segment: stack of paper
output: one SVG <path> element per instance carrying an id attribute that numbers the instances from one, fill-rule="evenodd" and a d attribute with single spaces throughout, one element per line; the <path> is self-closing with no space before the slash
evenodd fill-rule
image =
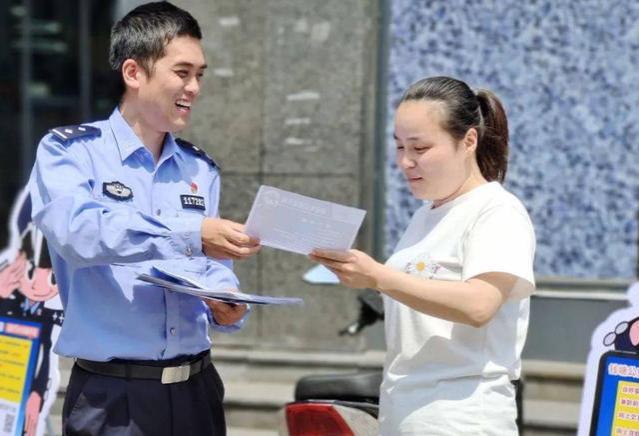
<path id="1" fill-rule="evenodd" d="M 138 277 L 140 280 L 160 286 L 172 291 L 184 293 L 203 298 L 217 300 L 229 303 L 247 303 L 264 305 L 269 304 L 285 305 L 286 304 L 303 304 L 302 298 L 286 297 L 278 297 L 264 296 L 244 293 L 233 289 L 224 289 L 212 290 L 207 288 L 193 279 L 155 267 L 152 270 L 153 275 L 145 274 L 140 274 Z"/>

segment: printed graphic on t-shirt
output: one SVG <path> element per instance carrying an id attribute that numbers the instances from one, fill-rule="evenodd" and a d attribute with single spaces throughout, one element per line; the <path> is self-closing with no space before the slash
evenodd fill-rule
<path id="1" fill-rule="evenodd" d="M 404 272 L 427 279 L 450 280 L 461 280 L 461 263 L 456 259 L 439 259 L 431 257 L 424 253 L 422 253 L 414 258 L 405 265 Z"/>
<path id="2" fill-rule="evenodd" d="M 440 268 L 438 264 L 431 262 L 430 258 L 425 254 L 420 254 L 407 263 L 404 269 L 406 273 L 428 279 L 432 279 Z"/>

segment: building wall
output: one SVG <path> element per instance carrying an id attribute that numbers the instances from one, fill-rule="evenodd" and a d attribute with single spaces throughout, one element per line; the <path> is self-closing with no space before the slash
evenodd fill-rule
<path id="1" fill-rule="evenodd" d="M 394 106 L 407 86 L 419 78 L 437 75 L 450 75 L 466 81 L 473 87 L 488 87 L 503 99 L 509 116 L 512 150 L 506 186 L 523 200 L 535 224 L 538 243 L 535 269 L 538 275 L 589 278 L 636 278 L 639 198 L 639 126 L 637 74 L 639 55 L 639 2 L 588 0 L 561 2 L 546 0 L 531 2 L 489 0 L 478 2 L 459 0 L 393 0 L 391 10 L 387 147 L 392 157 L 394 146 L 391 135 Z M 417 205 L 404 186 L 401 175 L 389 160 L 387 171 L 387 251 L 393 248 Z"/>
<path id="2" fill-rule="evenodd" d="M 393 156 L 392 119 L 395 105 L 405 87 L 421 77 L 444 74 L 462 78 L 475 87 L 487 87 L 495 91 L 505 103 L 509 115 L 512 151 L 506 186 L 523 200 L 535 223 L 538 240 L 536 267 L 537 275 L 585 278 L 631 278 L 636 276 L 639 190 L 638 115 L 633 109 L 639 91 L 633 86 L 639 50 L 639 6 L 621 1 L 612 8 L 608 2 L 590 0 L 530 3 L 489 1 L 469 3 L 462 1 L 389 0 L 390 10 L 386 143 L 389 156 Z M 374 211 L 370 198 L 374 177 L 373 134 L 376 88 L 380 3 L 375 0 L 273 0 L 261 1 L 239 0 L 184 0 L 177 3 L 192 11 L 202 24 L 209 69 L 203 96 L 186 137 L 204 148 L 219 161 L 223 170 L 222 215 L 243 222 L 259 185 L 266 184 L 370 210 L 358 246 L 371 249 Z M 218 341 L 254 346 L 311 349 L 349 349 L 366 347 L 365 339 L 337 339 L 336 331 L 357 316 L 356 294 L 339 287 L 309 286 L 300 277 L 313 265 L 303 257 L 266 248 L 256 258 L 236 264 L 245 290 L 264 294 L 304 296 L 305 308 L 257 308 L 246 328 L 240 334 L 217 337 Z M 386 169 L 385 243 L 389 253 L 416 207 L 390 157 Z M 367 346 L 381 346 L 381 329 L 375 328 Z"/>
<path id="3" fill-rule="evenodd" d="M 376 2 L 360 0 L 263 0 L 183 0 L 176 3 L 191 11 L 200 22 L 204 35 L 203 43 L 208 63 L 204 91 L 185 137 L 208 151 L 222 166 L 221 216 L 244 223 L 259 185 L 265 184 L 345 205 L 362 206 L 368 195 L 363 181 L 362 162 L 370 158 L 371 121 L 374 99 L 376 36 Z M 218 335 L 218 341 L 264 347 L 321 348 L 351 349 L 364 347 L 363 338 L 337 340 L 337 331 L 357 317 L 356 293 L 334 286 L 310 286 L 300 278 L 313 264 L 302 256 L 264 248 L 256 258 L 235 263 L 244 290 L 261 294 L 304 297 L 305 307 L 278 307 L 256 308 L 246 329 L 235 335 Z M 363 247 L 369 243 L 370 234 L 365 228 L 359 242 Z"/>

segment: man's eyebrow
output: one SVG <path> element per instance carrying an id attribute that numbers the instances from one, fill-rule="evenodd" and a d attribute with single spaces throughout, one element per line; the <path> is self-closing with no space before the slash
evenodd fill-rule
<path id="1" fill-rule="evenodd" d="M 192 63 L 188 62 L 179 62 L 175 64 L 174 67 L 195 67 L 196 65 Z M 207 68 L 207 64 L 204 64 L 198 67 L 200 69 L 205 69 Z"/>

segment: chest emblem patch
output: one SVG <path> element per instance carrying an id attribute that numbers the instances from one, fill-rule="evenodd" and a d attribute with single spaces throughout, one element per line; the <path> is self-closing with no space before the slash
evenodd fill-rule
<path id="1" fill-rule="evenodd" d="M 133 194 L 131 189 L 120 182 L 116 181 L 111 182 L 103 182 L 103 194 L 111 198 L 116 200 L 123 201 L 129 200 L 133 198 Z"/>
<path id="2" fill-rule="evenodd" d="M 180 195 L 181 202 L 183 209 L 192 209 L 205 210 L 205 204 L 204 197 L 195 195 Z"/>

